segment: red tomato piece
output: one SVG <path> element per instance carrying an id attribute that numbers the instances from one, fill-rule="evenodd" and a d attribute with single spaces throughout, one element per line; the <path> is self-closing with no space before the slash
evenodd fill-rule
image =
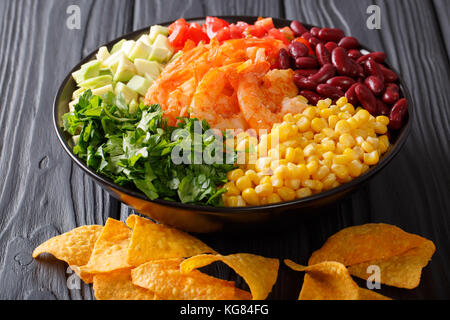
<path id="1" fill-rule="evenodd" d="M 260 38 L 266 35 L 266 31 L 264 28 L 252 25 L 249 25 L 246 30 L 246 33 L 255 37 Z"/>
<path id="2" fill-rule="evenodd" d="M 179 19 L 172 23 L 168 28 L 169 33 L 171 34 L 177 25 L 186 25 L 187 23 L 185 19 L 184 18 L 180 18 L 182 19 Z"/>
<path id="3" fill-rule="evenodd" d="M 261 27 L 262 28 L 266 31 L 268 31 L 274 27 L 273 21 L 271 17 L 267 18 L 261 18 L 256 21 L 254 25 L 257 27 Z"/>
<path id="4" fill-rule="evenodd" d="M 229 26 L 230 34 L 230 38 L 233 39 L 239 39 L 243 37 L 243 33 L 245 29 L 248 26 L 240 26 L 236 24 L 232 24 Z"/>
<path id="5" fill-rule="evenodd" d="M 225 27 L 217 31 L 215 38 L 219 41 L 223 41 L 228 40 L 231 38 L 230 29 L 229 27 Z"/>
<path id="6" fill-rule="evenodd" d="M 192 40 L 197 45 L 200 41 L 204 41 L 205 43 L 209 43 L 209 38 L 207 34 L 205 33 L 200 25 L 196 23 L 191 23 L 188 29 L 186 38 Z"/>
<path id="7" fill-rule="evenodd" d="M 208 16 L 205 21 L 206 28 L 206 32 L 209 38 L 211 39 L 215 37 L 218 31 L 224 28 L 229 26 L 228 22 L 222 19 L 216 17 L 212 17 Z"/>
<path id="8" fill-rule="evenodd" d="M 270 36 L 274 38 L 282 41 L 286 44 L 290 43 L 289 42 L 281 31 L 275 28 L 273 28 L 268 31 L 268 36 Z"/>
<path id="9" fill-rule="evenodd" d="M 176 49 L 174 50 L 178 50 L 182 49 L 187 38 L 185 37 L 187 36 L 188 24 L 184 24 L 178 23 L 180 24 L 176 24 L 172 29 L 172 31 L 170 34 L 169 39 L 168 37 L 170 44 Z"/>

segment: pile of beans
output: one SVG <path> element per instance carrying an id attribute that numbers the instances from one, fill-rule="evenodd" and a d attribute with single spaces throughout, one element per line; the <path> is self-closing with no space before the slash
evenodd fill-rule
<path id="1" fill-rule="evenodd" d="M 383 64 L 387 55 L 383 52 L 374 52 L 363 55 L 359 49 L 359 43 L 356 38 L 345 35 L 341 29 L 333 28 L 320 28 L 314 27 L 308 30 L 299 21 L 293 21 L 290 26 L 296 38 L 290 43 L 288 50 L 280 49 L 278 65 L 283 69 L 291 68 L 295 70 L 294 81 L 299 89 L 302 96 L 306 97 L 311 104 L 315 104 L 322 99 L 329 98 L 335 101 L 344 95 L 352 105 L 360 105 L 374 116 L 381 115 L 388 116 L 390 121 L 389 127 L 394 130 L 401 128 L 408 109 L 408 102 L 405 98 L 401 98 L 397 75 Z"/>

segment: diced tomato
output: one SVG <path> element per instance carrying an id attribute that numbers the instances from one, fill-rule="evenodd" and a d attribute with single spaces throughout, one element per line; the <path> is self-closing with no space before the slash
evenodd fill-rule
<path id="1" fill-rule="evenodd" d="M 188 28 L 188 24 L 183 24 L 179 23 L 174 25 L 170 34 L 169 38 L 168 38 L 170 43 L 177 51 L 183 48 L 186 40 L 187 32 Z"/>
<path id="2" fill-rule="evenodd" d="M 289 42 L 284 35 L 279 29 L 273 28 L 268 31 L 268 36 L 270 36 L 274 38 L 282 41 L 286 44 L 289 44 Z"/>
<path id="3" fill-rule="evenodd" d="M 264 28 L 253 25 L 247 26 L 246 33 L 255 37 L 260 38 L 266 35 L 266 31 Z"/>
<path id="4" fill-rule="evenodd" d="M 223 41 L 228 40 L 231 38 L 230 29 L 229 27 L 225 27 L 221 29 L 216 33 L 216 34 L 215 38 L 219 41 Z"/>
<path id="5" fill-rule="evenodd" d="M 209 38 L 207 34 L 205 33 L 200 25 L 196 23 L 191 23 L 188 29 L 186 38 L 192 40 L 197 45 L 200 41 L 204 41 L 205 43 L 209 43 Z"/>
<path id="6" fill-rule="evenodd" d="M 306 46 L 307 46 L 308 50 L 310 55 L 315 55 L 315 52 L 312 50 L 310 45 L 308 41 L 300 37 L 299 37 L 294 40 L 302 43 Z"/>
<path id="7" fill-rule="evenodd" d="M 257 20 L 254 25 L 257 27 L 263 28 L 265 31 L 269 31 L 270 29 L 274 28 L 274 26 L 272 18 L 261 18 Z"/>
<path id="8" fill-rule="evenodd" d="M 180 18 L 182 19 L 179 19 L 172 23 L 168 28 L 169 33 L 171 34 L 175 28 L 176 26 L 181 24 L 182 25 L 184 24 L 185 25 L 187 24 L 186 20 L 184 18 Z"/>
<path id="9" fill-rule="evenodd" d="M 208 16 L 205 21 L 206 28 L 206 32 L 209 38 L 211 39 L 215 37 L 218 31 L 224 28 L 229 26 L 228 22 L 222 19 L 216 17 L 212 17 Z"/>
<path id="10" fill-rule="evenodd" d="M 239 26 L 235 24 L 231 24 L 229 27 L 230 33 L 230 38 L 233 39 L 239 39 L 243 37 L 243 33 L 246 27 L 247 26 Z"/>
<path id="11" fill-rule="evenodd" d="M 193 40 L 189 39 L 187 39 L 184 44 L 184 46 L 182 50 L 184 52 L 188 51 L 196 47 L 197 45 Z"/>
<path id="12" fill-rule="evenodd" d="M 292 41 L 293 40 L 295 36 L 293 31 L 292 31 L 290 27 L 284 27 L 278 30 L 280 30 L 281 31 L 288 41 Z"/>

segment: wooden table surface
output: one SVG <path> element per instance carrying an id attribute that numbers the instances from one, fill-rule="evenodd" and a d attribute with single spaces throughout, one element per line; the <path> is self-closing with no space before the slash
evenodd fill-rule
<path id="1" fill-rule="evenodd" d="M 449 61 L 450 49 L 450 4 L 448 0 L 401 0 L 391 1 L 369 0 L 279 0 L 213 0 L 134 0 L 0 0 L 0 299 L 93 299 L 92 287 L 82 284 L 78 289 L 65 264 L 52 258 L 36 261 L 31 258 L 32 249 L 46 239 L 84 224 L 103 224 L 109 216 L 123 220 L 133 211 L 110 196 L 70 161 L 57 140 L 52 124 L 52 103 L 57 90 L 64 77 L 79 60 L 101 45 L 125 33 L 150 25 L 182 17 L 186 18 L 207 15 L 251 15 L 287 18 L 321 26 L 339 27 L 371 48 L 386 52 L 390 63 L 400 72 L 411 92 L 416 113 L 411 134 L 403 150 L 380 174 L 346 200 L 335 204 L 329 213 L 285 231 L 239 237 L 222 234 L 201 236 L 207 243 L 221 253 L 247 252 L 305 263 L 313 251 L 319 248 L 328 237 L 344 227 L 372 222 L 390 223 L 433 240 L 438 248 L 430 264 L 424 269 L 420 286 L 413 290 L 399 289 L 382 286 L 382 293 L 398 299 L 450 299 L 450 199 L 449 195 L 450 177 L 450 65 Z M 269 299 L 295 299 L 300 289 L 302 275 L 281 267 L 278 280 Z M 367 6 L 377 4 L 381 10 L 381 30 L 371 30 L 366 27 Z M 81 30 L 69 30 L 66 26 L 67 8 L 74 4 L 81 8 Z M 221 276 L 235 281 L 236 275 L 218 264 L 215 271 Z"/>

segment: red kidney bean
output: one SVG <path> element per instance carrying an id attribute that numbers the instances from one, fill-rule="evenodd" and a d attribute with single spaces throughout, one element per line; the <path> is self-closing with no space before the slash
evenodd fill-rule
<path id="1" fill-rule="evenodd" d="M 319 39 L 323 41 L 332 41 L 337 42 L 345 36 L 344 32 L 340 29 L 336 28 L 321 28 L 318 34 Z"/>
<path id="2" fill-rule="evenodd" d="M 329 84 L 319 84 L 316 89 L 316 90 L 320 95 L 333 99 L 337 99 L 343 96 L 344 96 L 344 92 L 336 87 Z"/>
<path id="3" fill-rule="evenodd" d="M 371 91 L 364 84 L 360 84 L 358 83 L 354 89 L 357 97 L 362 106 L 371 114 L 376 114 L 377 110 L 376 98 L 375 97 Z"/>
<path id="4" fill-rule="evenodd" d="M 317 67 L 318 65 L 317 59 L 315 59 L 311 57 L 299 57 L 295 59 L 295 62 L 298 68 L 305 69 L 313 69 Z"/>
<path id="5" fill-rule="evenodd" d="M 292 31 L 293 31 L 295 36 L 297 37 L 301 35 L 306 32 L 308 32 L 308 29 L 303 26 L 299 21 L 295 20 L 291 22 L 290 27 Z"/>
<path id="6" fill-rule="evenodd" d="M 298 69 L 294 71 L 296 72 L 294 73 L 297 73 L 302 76 L 307 77 L 314 74 L 318 72 L 318 69 Z"/>
<path id="7" fill-rule="evenodd" d="M 300 93 L 300 95 L 304 96 L 307 99 L 309 103 L 316 105 L 317 104 L 319 100 L 323 99 L 324 98 L 315 92 L 308 90 L 301 90 Z"/>
<path id="8" fill-rule="evenodd" d="M 325 46 L 330 53 L 338 46 L 336 42 L 335 42 L 329 41 L 331 42 L 327 42 L 325 45 Z"/>
<path id="9" fill-rule="evenodd" d="M 307 56 L 309 51 L 307 46 L 300 42 L 294 40 L 290 43 L 288 48 L 291 55 L 295 58 L 299 57 L 303 57 Z"/>
<path id="10" fill-rule="evenodd" d="M 309 78 L 304 77 L 300 75 L 297 73 L 295 73 L 293 79 L 294 82 L 299 89 L 314 90 L 316 89 L 317 85 L 317 83 Z"/>
<path id="11" fill-rule="evenodd" d="M 403 121 L 403 120 L 407 113 L 408 107 L 408 101 L 404 98 L 402 98 L 395 103 L 390 112 L 389 117 L 390 122 L 389 125 L 390 128 L 396 130 L 401 128 Z"/>
<path id="12" fill-rule="evenodd" d="M 358 99 L 356 95 L 355 90 L 356 86 L 360 84 L 357 82 L 355 83 L 349 87 L 345 93 L 345 97 L 347 98 L 348 102 L 355 106 L 358 104 Z"/>
<path id="13" fill-rule="evenodd" d="M 383 65 L 381 64 L 379 64 L 379 68 L 380 68 L 382 72 L 384 77 L 384 81 L 387 82 L 393 82 L 397 81 L 398 77 L 397 74 Z"/>
<path id="14" fill-rule="evenodd" d="M 338 76 L 328 79 L 326 83 L 334 86 L 344 91 L 351 87 L 355 82 L 356 81 L 351 78 L 346 76 Z"/>
<path id="15" fill-rule="evenodd" d="M 359 43 L 357 39 L 353 37 L 347 36 L 348 37 L 344 37 L 339 41 L 338 46 L 342 47 L 348 50 L 357 48 L 359 45 Z"/>
<path id="16" fill-rule="evenodd" d="M 313 36 L 314 37 L 310 37 L 308 41 L 310 44 L 312 49 L 314 49 L 317 45 L 317 44 L 321 43 L 321 41 L 317 39 L 317 38 Z"/>
<path id="17" fill-rule="evenodd" d="M 318 72 L 308 77 L 310 79 L 318 84 L 323 83 L 335 75 L 336 70 L 334 66 L 330 63 L 326 63 L 328 64 L 325 64 L 320 68 Z"/>
<path id="18" fill-rule="evenodd" d="M 331 55 L 323 43 L 318 43 L 315 49 L 317 59 L 320 65 L 322 65 L 322 66 L 326 64 L 331 63 Z"/>
<path id="19" fill-rule="evenodd" d="M 384 83 L 381 79 L 373 75 L 368 77 L 364 80 L 364 84 L 371 90 L 373 94 L 378 95 L 379 95 L 383 92 L 384 88 Z"/>
<path id="20" fill-rule="evenodd" d="M 382 97 L 383 102 L 387 104 L 392 105 L 398 101 L 399 99 L 399 88 L 396 84 L 390 83 L 388 85 L 387 83 L 386 89 Z"/>
<path id="21" fill-rule="evenodd" d="M 352 49 L 348 51 L 348 57 L 349 57 L 354 60 L 356 60 L 362 56 L 362 52 L 361 54 L 360 50 L 356 49 Z"/>
<path id="22" fill-rule="evenodd" d="M 318 37 L 320 30 L 320 28 L 316 27 L 314 27 L 310 29 L 310 33 L 315 37 Z"/>
<path id="23" fill-rule="evenodd" d="M 290 56 L 286 49 L 282 48 L 281 48 L 279 52 L 278 61 L 281 70 L 282 69 L 289 69 L 290 67 Z"/>
<path id="24" fill-rule="evenodd" d="M 384 102 L 379 99 L 376 100 L 377 110 L 377 114 L 386 116 L 389 115 L 390 111 L 390 109 Z"/>
<path id="25" fill-rule="evenodd" d="M 373 58 L 376 62 L 380 63 L 384 62 L 386 58 L 386 54 L 383 52 L 371 52 L 371 53 L 361 56 L 357 61 L 357 63 L 359 63 L 363 62 L 369 58 Z"/>
<path id="26" fill-rule="evenodd" d="M 363 68 L 359 65 L 353 60 L 348 57 L 345 49 L 341 47 L 336 47 L 331 54 L 331 59 L 333 64 L 336 68 L 339 74 L 349 76 L 356 77 L 361 76 L 359 77 L 364 77 Z"/>
<path id="27" fill-rule="evenodd" d="M 382 71 L 377 62 L 371 58 L 368 58 L 364 63 L 364 67 L 368 75 L 371 75 L 377 77 L 383 82 L 384 82 L 384 76 Z"/>
<path id="28" fill-rule="evenodd" d="M 312 36 L 313 35 L 309 32 L 306 32 L 302 34 L 301 37 L 302 38 L 306 40 L 309 40 Z"/>

